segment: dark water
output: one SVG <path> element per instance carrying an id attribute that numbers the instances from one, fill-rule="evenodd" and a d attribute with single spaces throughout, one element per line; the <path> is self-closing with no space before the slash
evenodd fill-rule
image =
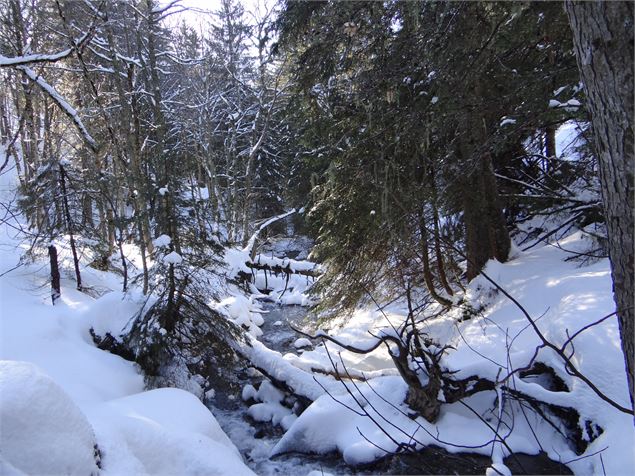
<path id="1" fill-rule="evenodd" d="M 294 331 L 291 326 L 302 329 L 306 324 L 308 309 L 301 306 L 282 306 L 275 304 L 267 303 L 263 303 L 262 307 L 268 312 L 263 315 L 265 321 L 261 328 L 263 335 L 260 339 L 265 345 L 271 349 L 282 353 L 297 352 L 293 345 L 294 341 L 301 336 Z"/>

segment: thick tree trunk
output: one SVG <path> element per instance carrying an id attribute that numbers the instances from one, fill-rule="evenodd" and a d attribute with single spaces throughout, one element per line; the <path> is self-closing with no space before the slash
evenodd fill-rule
<path id="1" fill-rule="evenodd" d="M 498 193 L 496 181 L 493 170 L 491 155 L 487 152 L 482 154 L 477 165 L 469 178 L 468 187 L 464 196 L 464 214 L 467 263 L 467 276 L 468 282 L 476 277 L 489 259 L 494 258 L 501 262 L 506 261 L 511 247 L 511 243 Z"/>
<path id="2" fill-rule="evenodd" d="M 634 190 L 634 96 L 633 50 L 634 33 L 633 26 L 634 4 L 630 2 L 577 2 L 567 1 L 566 6 L 572 28 L 578 64 L 587 95 L 588 109 L 591 114 L 596 150 L 598 156 L 604 209 L 607 227 L 614 295 L 620 327 L 622 347 L 625 357 L 631 401 L 633 405 L 634 365 L 634 257 L 633 222 Z"/>

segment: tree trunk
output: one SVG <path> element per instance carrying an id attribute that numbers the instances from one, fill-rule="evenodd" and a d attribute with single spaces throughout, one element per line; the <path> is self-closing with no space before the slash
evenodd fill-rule
<path id="1" fill-rule="evenodd" d="M 48 252 L 50 261 L 51 275 L 51 294 L 52 304 L 55 305 L 56 301 L 61 297 L 60 276 L 57 254 L 57 250 L 55 246 L 51 244 L 48 248 Z"/>
<path id="2" fill-rule="evenodd" d="M 429 246 L 427 229 L 425 225 L 424 213 L 423 210 L 420 219 L 421 249 L 421 256 L 423 267 L 423 273 L 424 281 L 431 297 L 442 305 L 445 306 L 449 306 L 452 304 L 450 300 L 438 294 L 434 282 L 429 260 Z"/>
<path id="3" fill-rule="evenodd" d="M 552 161 L 557 157 L 556 140 L 556 126 L 549 126 L 545 128 L 545 155 L 546 159 L 544 165 L 544 171 L 550 174 Z"/>
<path id="4" fill-rule="evenodd" d="M 478 163 L 468 179 L 467 187 L 464 196 L 464 214 L 467 263 L 467 276 L 468 282 L 476 277 L 489 259 L 494 258 L 501 262 L 506 261 L 511 247 L 511 243 L 498 193 L 496 181 L 494 174 L 491 155 L 487 152 L 480 153 Z M 462 155 L 466 156 L 467 149 Z"/>
<path id="5" fill-rule="evenodd" d="M 62 193 L 63 206 L 66 220 L 67 229 L 69 236 L 70 243 L 73 259 L 74 268 L 76 277 L 76 286 L 78 290 L 82 291 L 82 286 L 81 275 L 79 265 L 79 261 L 77 252 L 72 219 L 68 202 L 68 198 L 65 178 L 66 174 L 62 165 L 60 163 L 59 167 L 60 177 L 60 181 Z"/>
<path id="6" fill-rule="evenodd" d="M 573 33 L 577 59 L 588 102 L 588 109 L 591 115 L 599 167 L 604 210 L 607 227 L 614 296 L 616 304 L 621 336 L 621 343 L 625 358 L 631 403 L 633 405 L 634 365 L 634 278 L 633 273 L 634 263 L 633 218 L 634 196 L 634 143 L 633 42 L 634 38 L 633 21 L 634 7 L 632 2 L 577 2 L 567 1 L 566 6 Z"/>
<path id="7" fill-rule="evenodd" d="M 449 296 L 453 296 L 454 292 L 448 282 L 444 264 L 443 255 L 441 249 L 439 223 L 439 216 L 437 204 L 436 184 L 434 170 L 431 163 L 428 163 L 428 179 L 431 190 L 431 202 L 433 226 L 433 231 L 434 247 L 437 266 L 438 276 L 441 284 Z"/>

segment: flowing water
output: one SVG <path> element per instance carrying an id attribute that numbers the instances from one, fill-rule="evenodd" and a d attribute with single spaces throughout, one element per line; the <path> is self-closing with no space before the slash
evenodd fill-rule
<path id="1" fill-rule="evenodd" d="M 303 476 L 313 471 L 336 474 L 350 474 L 354 471 L 344 463 L 339 455 L 313 455 L 297 454 L 281 455 L 270 460 L 269 453 L 282 436 L 283 432 L 279 427 L 275 427 L 270 423 L 254 422 L 247 414 L 248 406 L 240 399 L 240 395 L 217 395 L 214 405 L 210 406 L 220 425 L 237 447 L 252 470 L 260 475 L 296 475 Z M 299 306 L 282 306 L 263 302 L 262 307 L 268 312 L 263 315 L 265 321 L 261 328 L 263 335 L 259 338 L 267 347 L 282 353 L 297 352 L 292 343 L 300 336 L 290 326 L 300 327 L 307 314 L 307 308 Z M 240 378 L 242 385 L 258 383 L 262 378 L 255 377 L 246 372 Z"/>

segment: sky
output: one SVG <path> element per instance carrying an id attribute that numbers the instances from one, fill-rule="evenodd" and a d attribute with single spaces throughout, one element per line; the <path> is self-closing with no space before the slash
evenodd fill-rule
<path id="1" fill-rule="evenodd" d="M 179 21 L 184 20 L 194 27 L 199 27 L 201 23 L 206 21 L 207 14 L 206 16 L 203 12 L 207 11 L 212 12 L 219 10 L 221 4 L 220 0 L 181 0 L 179 4 L 192 10 L 172 15 Z M 239 0 L 244 7 L 247 13 L 246 18 L 249 19 L 252 17 L 251 12 L 256 12 L 258 8 L 262 9 L 263 5 L 275 3 L 275 0 Z"/>

